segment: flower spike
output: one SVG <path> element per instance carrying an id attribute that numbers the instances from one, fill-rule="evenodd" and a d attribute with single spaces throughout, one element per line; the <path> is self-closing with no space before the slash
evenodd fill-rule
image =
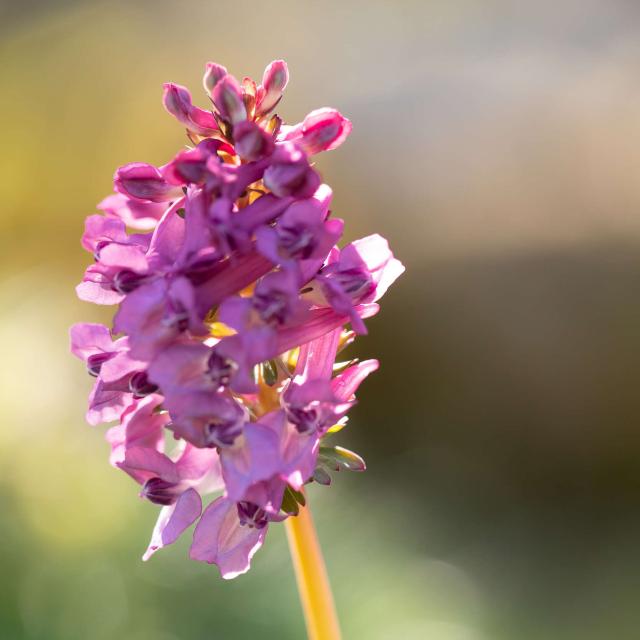
<path id="1" fill-rule="evenodd" d="M 361 382 L 379 366 L 377 360 L 335 362 L 339 352 L 366 328 L 365 321 L 379 311 L 378 301 L 404 269 L 382 237 L 375 234 L 339 247 L 345 223 L 330 210 L 332 192 L 312 165 L 312 155 L 340 147 L 351 131 L 351 122 L 332 107 L 312 111 L 301 123 L 288 127 L 274 112 L 290 79 L 286 62 L 277 59 L 268 65 L 259 85 L 249 77 L 240 82 L 219 64 L 207 62 L 202 85 L 212 104 L 211 112 L 195 106 L 188 89 L 173 83 L 164 84 L 163 105 L 186 129 L 190 144 L 161 167 L 139 162 L 123 165 L 114 173 L 114 192 L 97 205 L 102 214 L 88 216 L 81 242 L 93 259 L 76 291 L 82 300 L 117 305 L 112 327 L 85 323 L 71 327 L 71 348 L 94 381 L 87 414 L 88 423 L 116 422 L 107 432 L 111 464 L 126 473 L 138 486 L 138 496 L 160 507 L 145 559 L 174 542 L 195 523 L 190 558 L 217 565 L 224 579 L 246 573 L 270 526 L 285 520 L 290 532 L 309 522 L 304 487 L 311 482 L 328 486 L 335 470 L 364 471 L 363 458 L 326 440 L 344 426 Z M 324 614 L 316 617 L 317 625 L 331 615 L 324 594 Z M 314 575 L 321 575 L 316 556 Z"/>

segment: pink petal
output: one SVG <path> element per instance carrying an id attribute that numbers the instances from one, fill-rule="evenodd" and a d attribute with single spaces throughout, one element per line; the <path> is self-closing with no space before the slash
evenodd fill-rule
<path id="1" fill-rule="evenodd" d="M 147 561 L 156 551 L 175 542 L 186 529 L 197 520 L 201 513 L 202 507 L 200 495 L 194 489 L 190 488 L 181 495 L 175 504 L 163 507 L 156 523 L 149 546 L 143 556 L 143 560 Z"/>
<path id="2" fill-rule="evenodd" d="M 218 565 L 223 578 L 232 579 L 248 571 L 251 559 L 262 544 L 268 527 L 260 529 L 251 528 L 240 524 L 235 503 L 224 497 L 220 497 L 209 505 L 205 510 L 195 530 L 189 555 L 192 559 Z"/>

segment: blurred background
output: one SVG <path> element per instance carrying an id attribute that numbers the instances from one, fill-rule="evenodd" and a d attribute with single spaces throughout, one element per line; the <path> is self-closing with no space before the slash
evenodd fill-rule
<path id="1" fill-rule="evenodd" d="M 292 79 L 279 113 L 294 123 L 315 107 L 336 106 L 355 123 L 347 145 L 321 158 L 319 167 L 335 192 L 334 211 L 347 220 L 347 239 L 380 231 L 408 267 L 353 352 L 382 360 L 382 369 L 364 385 L 341 443 L 361 453 L 370 465 L 366 475 L 339 475 L 331 489 L 311 488 L 310 495 L 347 640 L 635 640 L 640 635 L 640 428 L 640 286 L 640 4 L 632 0 L 442 1 L 146 1 L 0 0 L 0 408 L 0 635 L 3 639 L 80 640 L 301 639 L 305 632 L 282 527 L 274 526 L 250 573 L 231 582 L 221 581 L 215 568 L 188 561 L 186 540 L 143 564 L 140 559 L 155 520 L 156 506 L 139 501 L 135 484 L 108 465 L 104 429 L 85 426 L 83 415 L 91 381 L 68 351 L 67 327 L 77 321 L 109 321 L 111 313 L 77 301 L 73 290 L 90 258 L 79 247 L 84 218 L 110 190 L 114 168 L 131 160 L 164 164 L 185 141 L 181 128 L 164 112 L 160 99 L 164 80 L 186 84 L 198 96 L 205 61 L 219 61 L 233 73 L 260 78 L 265 64 L 281 56 L 288 61 Z"/>

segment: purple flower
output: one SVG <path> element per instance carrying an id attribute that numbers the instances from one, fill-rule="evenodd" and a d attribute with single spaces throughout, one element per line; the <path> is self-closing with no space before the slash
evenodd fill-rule
<path id="1" fill-rule="evenodd" d="M 114 341 L 108 328 L 99 324 L 82 323 L 72 326 L 70 332 L 72 353 L 86 362 L 88 373 L 97 379 L 89 396 L 89 406 L 86 416 L 87 421 L 93 425 L 118 420 L 132 401 L 134 396 L 130 383 L 135 374 L 144 370 L 145 364 L 132 358 L 128 348 L 128 338 L 124 337 Z"/>
<path id="2" fill-rule="evenodd" d="M 158 504 L 163 505 L 161 510 L 148 547 L 143 557 L 145 561 L 159 549 L 175 542 L 182 533 L 201 516 L 202 508 L 202 496 L 220 490 L 223 485 L 216 451 L 209 449 L 199 449 L 187 444 L 179 454 L 174 464 L 177 481 L 163 479 L 159 476 L 154 476 L 146 480 L 140 495 Z"/>
<path id="3" fill-rule="evenodd" d="M 219 313 L 220 320 L 229 326 L 239 330 L 265 325 L 275 327 L 290 323 L 294 323 L 303 321 L 309 308 L 310 304 L 300 298 L 298 279 L 295 273 L 288 271 L 275 271 L 268 274 L 259 280 L 251 297 L 243 297 L 237 296 L 229 298 L 221 305 Z"/>
<path id="4" fill-rule="evenodd" d="M 131 352 L 135 357 L 145 360 L 151 359 L 160 349 L 188 331 L 195 335 L 206 335 L 207 329 L 197 311 L 194 287 L 185 277 L 172 279 L 158 279 L 138 287 L 123 300 L 114 320 L 114 330 L 129 334 Z"/>
<path id="5" fill-rule="evenodd" d="M 257 246 L 260 252 L 276 264 L 282 264 L 289 267 L 311 260 L 318 261 L 317 266 L 322 263 L 333 246 L 342 234 L 344 223 L 339 219 L 327 219 L 328 211 L 325 203 L 315 198 L 299 200 L 290 205 L 278 219 L 278 223 L 273 227 L 263 226 L 257 232 Z"/>
<path id="6" fill-rule="evenodd" d="M 355 309 L 356 305 L 364 304 L 377 301 L 382 297 L 388 288 L 405 270 L 401 262 L 394 258 L 385 239 L 375 234 L 349 244 L 334 256 L 326 266 L 322 268 L 317 278 L 326 300 L 336 311 L 350 315 L 354 329 L 359 333 L 366 333 L 366 329 Z"/>
<path id="7" fill-rule="evenodd" d="M 225 378 L 225 383 L 237 393 L 255 393 L 256 385 L 253 374 L 254 366 L 277 355 L 277 343 L 275 335 L 267 328 L 258 328 L 235 335 L 223 338 L 213 349 L 217 369 Z"/>
<path id="8" fill-rule="evenodd" d="M 121 302 L 127 294 L 144 284 L 153 280 L 159 271 L 167 271 L 172 269 L 184 234 L 184 222 L 176 213 L 181 203 L 180 199 L 165 212 L 152 234 L 140 234 L 126 235 L 123 222 L 99 216 L 90 216 L 87 221 L 85 233 L 83 237 L 83 246 L 93 253 L 96 263 L 87 269 L 82 283 L 76 289 L 79 297 L 84 300 L 101 304 L 112 304 Z"/>
<path id="9" fill-rule="evenodd" d="M 161 508 L 144 560 L 174 541 L 196 521 L 190 555 L 193 559 L 217 564 L 226 579 L 246 572 L 270 525 L 298 513 L 294 500 L 309 481 L 328 483 L 328 470 L 342 468 L 365 469 L 357 455 L 324 443 L 325 437 L 343 427 L 361 381 L 378 366 L 377 360 L 335 364 L 339 352 L 356 334 L 365 332 L 364 320 L 378 312 L 378 300 L 404 269 L 381 236 L 373 235 L 338 249 L 344 223 L 330 213 L 331 191 L 308 161 L 311 155 L 339 147 L 351 130 L 351 123 L 333 108 L 315 109 L 298 125 L 288 126 L 273 113 L 289 80 L 287 65 L 279 59 L 267 66 L 260 84 L 247 77 L 240 83 L 219 64 L 207 63 L 202 84 L 213 104 L 212 112 L 195 107 L 188 89 L 172 83 L 164 85 L 163 105 L 186 129 L 190 144 L 162 168 L 144 163 L 129 163 L 115 171 L 115 192 L 97 206 L 105 214 L 88 216 L 81 245 L 94 257 L 76 291 L 81 299 L 100 304 L 118 304 L 113 324 L 116 340 L 107 326 L 82 323 L 71 328 L 71 349 L 96 380 L 89 399 L 88 423 L 118 422 L 107 431 L 111 464 L 128 474 L 140 486 L 138 495 Z M 203 511 L 203 496 L 220 493 Z"/>
<path id="10" fill-rule="evenodd" d="M 199 448 L 212 448 L 216 447 L 222 449 L 233 446 L 236 440 L 242 433 L 245 425 L 248 421 L 248 416 L 246 410 L 228 394 L 223 393 L 201 392 L 196 391 L 183 394 L 169 394 L 165 403 L 171 414 L 171 422 L 167 426 L 177 437 L 182 438 Z"/>

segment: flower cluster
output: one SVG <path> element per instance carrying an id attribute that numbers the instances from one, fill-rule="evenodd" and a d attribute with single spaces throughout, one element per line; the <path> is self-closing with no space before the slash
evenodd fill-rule
<path id="1" fill-rule="evenodd" d="M 107 432 L 112 464 L 126 472 L 141 486 L 140 496 L 162 507 L 145 558 L 174 541 L 197 520 L 190 553 L 193 559 L 217 564 L 226 579 L 246 571 L 270 524 L 295 515 L 304 501 L 303 484 L 313 481 L 328 485 L 330 469 L 364 469 L 364 462 L 353 452 L 326 444 L 325 437 L 343 427 L 360 382 L 379 365 L 375 360 L 336 363 L 336 355 L 366 328 L 363 320 L 378 311 L 376 302 L 404 269 L 381 236 L 373 235 L 338 248 L 344 223 L 330 212 L 331 191 L 309 161 L 312 155 L 338 147 L 352 130 L 350 122 L 333 108 L 315 109 L 299 124 L 287 127 L 273 112 L 288 82 L 287 65 L 278 59 L 267 66 L 260 85 L 246 77 L 241 83 L 218 64 L 208 63 L 202 83 L 213 105 L 210 111 L 194 106 L 189 90 L 177 84 L 164 85 L 163 106 L 184 126 L 191 144 L 162 167 L 133 162 L 116 170 L 113 193 L 97 206 L 104 214 L 88 216 L 82 244 L 95 258 L 76 291 L 83 301 L 118 306 L 111 329 L 99 324 L 78 324 L 71 328 L 72 349 L 95 379 L 86 420 L 92 425 L 117 421 Z M 209 494 L 218 494 L 204 509 L 202 499 Z"/>

